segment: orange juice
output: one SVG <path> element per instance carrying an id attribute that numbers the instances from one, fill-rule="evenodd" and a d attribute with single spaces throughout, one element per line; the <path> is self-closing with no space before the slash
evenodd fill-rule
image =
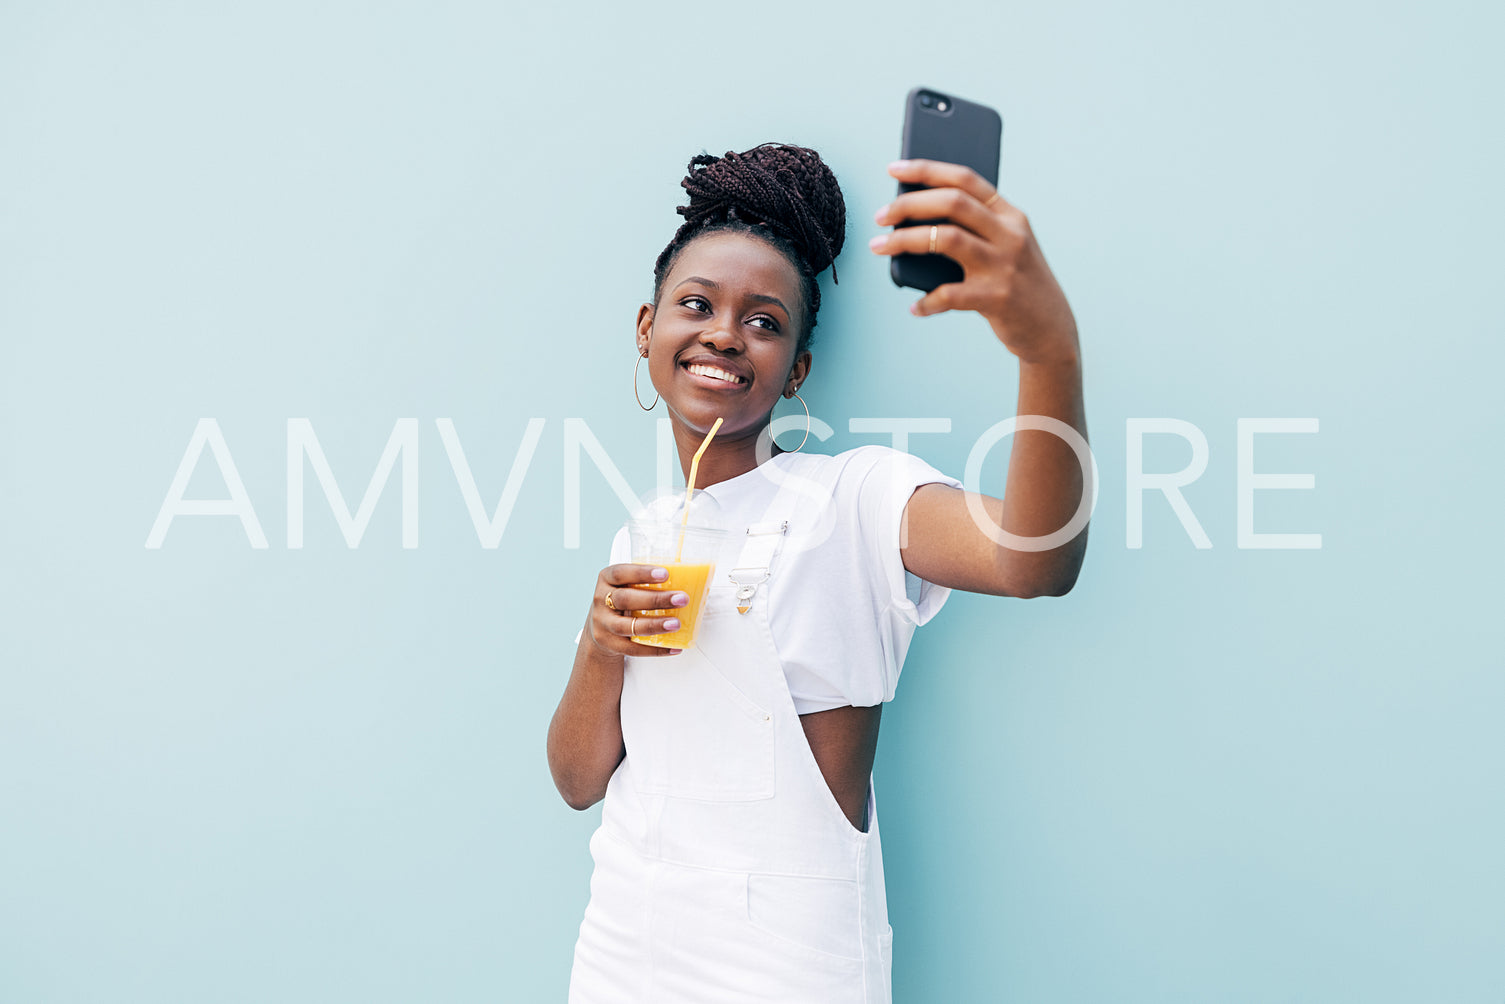
<path id="1" fill-rule="evenodd" d="M 659 647 L 684 649 L 692 646 L 701 611 L 709 586 L 714 564 L 661 561 L 648 560 L 644 563 L 656 564 L 668 570 L 668 578 L 661 583 L 635 585 L 634 587 L 662 591 L 682 591 L 688 595 L 689 601 L 685 607 L 641 611 L 638 616 L 655 617 L 677 617 L 681 623 L 680 629 L 672 632 L 632 636 L 632 640 L 641 644 Z"/>

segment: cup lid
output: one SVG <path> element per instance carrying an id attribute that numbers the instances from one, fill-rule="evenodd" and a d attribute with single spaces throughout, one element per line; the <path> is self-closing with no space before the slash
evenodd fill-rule
<path id="1" fill-rule="evenodd" d="M 631 517 L 634 522 L 664 522 L 678 524 L 683 523 L 687 497 L 683 489 L 659 489 L 644 496 L 638 509 Z M 720 505 L 713 496 L 701 489 L 696 489 L 690 494 L 688 527 L 695 529 L 724 530 L 724 518 Z"/>

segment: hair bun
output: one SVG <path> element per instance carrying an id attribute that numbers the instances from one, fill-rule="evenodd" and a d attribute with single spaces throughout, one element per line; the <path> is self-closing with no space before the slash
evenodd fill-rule
<path id="1" fill-rule="evenodd" d="M 689 205 L 677 208 L 690 229 L 703 222 L 734 218 L 753 225 L 764 224 L 786 236 L 806 260 L 814 274 L 832 267 L 844 244 L 846 218 L 844 201 L 837 179 L 816 151 L 804 147 L 775 143 L 765 143 L 741 153 L 730 151 L 720 158 L 705 153 L 692 158 L 682 185 L 690 196 Z"/>

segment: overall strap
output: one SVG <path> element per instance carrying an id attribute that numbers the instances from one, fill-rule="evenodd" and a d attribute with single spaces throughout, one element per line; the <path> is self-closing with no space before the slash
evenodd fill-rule
<path id="1" fill-rule="evenodd" d="M 788 528 L 788 520 L 772 522 L 766 521 L 754 524 L 746 529 L 746 539 L 736 564 L 727 575 L 737 587 L 736 596 L 737 611 L 741 614 L 749 613 L 758 588 L 768 577 L 773 558 Z"/>
<path id="2" fill-rule="evenodd" d="M 759 586 L 767 581 L 773 561 L 789 531 L 792 517 L 798 507 L 802 493 L 799 488 L 805 481 L 798 475 L 798 460 L 789 470 L 770 476 L 780 478 L 780 486 L 762 519 L 746 528 L 744 541 L 735 564 L 728 573 L 728 578 L 737 586 L 736 603 L 738 612 L 743 615 L 751 610 Z"/>

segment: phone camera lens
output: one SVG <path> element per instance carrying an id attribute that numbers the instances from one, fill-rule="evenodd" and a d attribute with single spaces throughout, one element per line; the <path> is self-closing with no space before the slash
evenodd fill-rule
<path id="1" fill-rule="evenodd" d="M 927 107 L 931 107 L 934 103 L 934 97 L 928 94 L 924 94 L 920 99 L 922 106 Z"/>

